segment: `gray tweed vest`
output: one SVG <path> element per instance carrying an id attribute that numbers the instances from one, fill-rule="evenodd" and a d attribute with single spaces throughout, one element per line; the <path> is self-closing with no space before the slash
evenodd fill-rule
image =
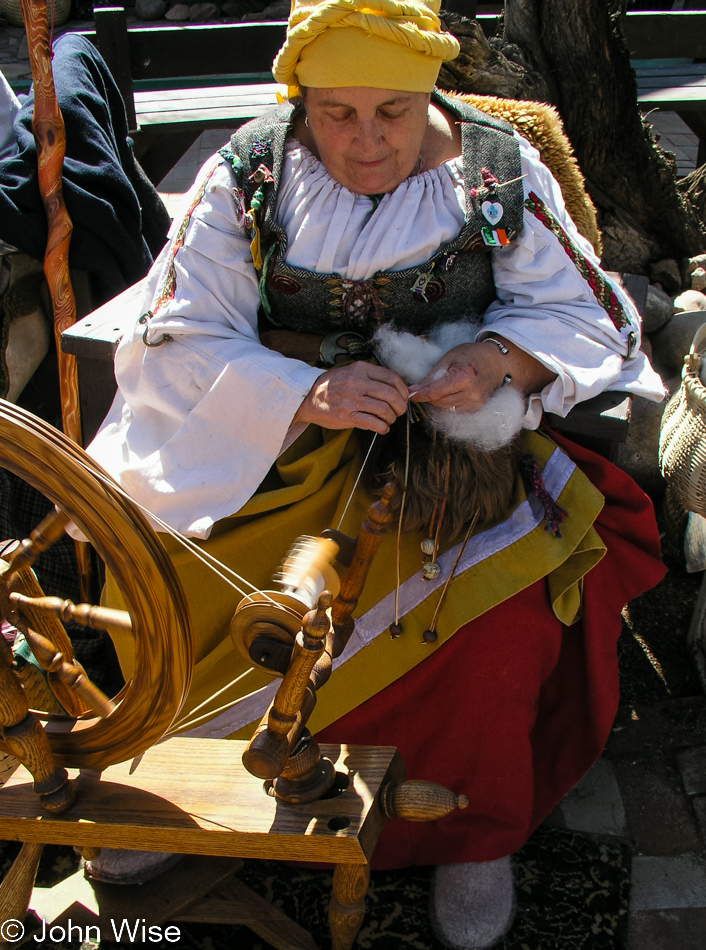
<path id="1" fill-rule="evenodd" d="M 462 102 L 435 92 L 433 98 L 458 118 L 461 126 L 466 205 L 465 222 L 455 238 L 437 249 L 427 263 L 397 271 L 381 271 L 364 281 L 351 281 L 335 273 L 317 273 L 286 264 L 287 236 L 276 221 L 276 205 L 286 140 L 295 118 L 295 107 L 285 103 L 239 129 L 220 153 L 228 160 L 249 212 L 248 224 L 256 223 L 260 232 L 262 266 L 259 272 L 262 326 L 273 325 L 310 333 L 327 333 L 338 329 L 354 331 L 369 339 L 379 325 L 388 323 L 418 335 L 426 335 L 433 327 L 465 318 L 476 321 L 496 296 L 489 251 L 492 245 L 512 241 L 522 229 L 524 197 L 519 149 L 509 124 L 491 117 Z M 502 205 L 502 218 L 494 226 L 487 217 L 488 202 Z"/>

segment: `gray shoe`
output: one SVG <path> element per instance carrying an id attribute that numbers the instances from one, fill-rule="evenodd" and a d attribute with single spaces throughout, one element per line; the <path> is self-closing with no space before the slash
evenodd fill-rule
<path id="1" fill-rule="evenodd" d="M 515 897 L 510 856 L 488 862 L 445 865 L 436 867 L 433 874 L 430 902 L 430 919 L 435 934 L 442 943 L 453 950 L 487 950 L 501 941 L 511 928 L 515 914 Z"/>
<path id="2" fill-rule="evenodd" d="M 106 883 L 128 885 L 146 883 L 175 865 L 184 855 L 170 853 L 121 850 L 103 848 L 95 859 L 85 862 L 84 873 L 87 878 Z"/>

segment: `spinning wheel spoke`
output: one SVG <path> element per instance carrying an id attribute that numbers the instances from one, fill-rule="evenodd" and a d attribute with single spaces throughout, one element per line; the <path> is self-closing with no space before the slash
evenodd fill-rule
<path id="1" fill-rule="evenodd" d="M 0 569 L 2 616 L 22 632 L 34 653 L 30 639 L 29 626 L 47 643 L 52 652 L 70 663 L 74 660 L 73 647 L 64 627 L 55 617 L 32 608 L 31 604 L 42 596 L 43 592 L 31 566 L 39 555 L 45 552 L 61 535 L 68 518 L 54 511 L 40 525 L 29 538 L 19 543 L 10 556 L 9 562 L 0 561 Z M 78 717 L 91 708 L 81 700 L 80 696 L 66 685 L 52 670 L 47 676 L 47 684 L 57 703 L 72 717 Z M 23 595 L 31 606 L 20 615 L 16 614 L 13 598 Z M 51 699 L 47 698 L 41 709 L 48 712 L 55 712 L 51 705 Z"/>
<path id="2" fill-rule="evenodd" d="M 127 611 L 119 610 L 86 604 L 75 605 L 71 600 L 63 600 L 58 597 L 44 597 L 34 598 L 25 596 L 19 593 L 10 593 L 10 601 L 21 614 L 28 608 L 33 608 L 49 616 L 56 617 L 64 622 L 72 621 L 88 628 L 112 632 L 132 632 L 132 621 Z"/>
<path id="3" fill-rule="evenodd" d="M 20 570 L 32 567 L 38 557 L 45 552 L 64 535 L 64 530 L 69 521 L 68 517 L 56 508 L 46 516 L 28 538 L 21 541 L 12 553 L 8 565 L 7 574 L 8 578 Z"/>
<path id="4" fill-rule="evenodd" d="M 17 625 L 23 632 L 38 663 L 47 674 L 47 678 L 54 693 L 68 711 L 75 715 L 66 705 L 66 698 L 74 698 L 80 702 L 83 708 L 81 712 L 89 710 L 102 719 L 108 716 L 115 708 L 116 704 L 103 693 L 90 679 L 81 665 L 70 656 L 66 656 L 55 647 L 54 643 L 20 621 Z M 44 600 L 57 600 L 61 604 L 59 598 L 28 598 L 15 593 L 10 595 L 11 601 L 19 606 L 30 606 L 40 603 Z"/>

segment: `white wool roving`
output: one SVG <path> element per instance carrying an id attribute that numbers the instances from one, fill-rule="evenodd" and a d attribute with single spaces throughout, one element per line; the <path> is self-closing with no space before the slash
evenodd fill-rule
<path id="1" fill-rule="evenodd" d="M 510 385 L 497 389 L 478 412 L 472 413 L 458 411 L 452 412 L 431 406 L 427 411 L 429 420 L 451 440 L 467 442 L 480 451 L 490 451 L 506 445 L 520 432 L 525 412 L 525 402 L 523 396 Z"/>
<path id="2" fill-rule="evenodd" d="M 388 326 L 383 326 L 377 330 L 373 338 L 373 343 L 376 355 L 381 364 L 395 372 L 407 383 L 413 383 L 425 377 L 446 351 L 425 338 L 418 337 L 406 331 L 396 331 Z"/>
<path id="3" fill-rule="evenodd" d="M 465 442 L 482 451 L 491 451 L 507 444 L 520 432 L 525 412 L 525 399 L 513 386 L 504 386 L 497 390 L 479 411 L 472 413 L 430 407 L 427 411 L 429 421 L 450 439 Z M 465 321 L 460 323 L 443 325 L 427 340 L 405 331 L 398 331 L 386 325 L 376 331 L 373 340 L 376 354 L 380 363 L 395 372 L 408 384 L 421 380 L 447 351 L 460 344 L 474 341 L 479 325 Z"/>
<path id="4" fill-rule="evenodd" d="M 425 376 L 444 354 L 454 347 L 463 343 L 474 342 L 479 328 L 477 324 L 466 321 L 441 326 L 432 332 L 429 339 L 416 336 L 410 332 L 396 330 L 388 325 L 380 327 L 373 336 L 374 349 L 380 363 L 395 372 L 407 383 L 417 382 Z"/>

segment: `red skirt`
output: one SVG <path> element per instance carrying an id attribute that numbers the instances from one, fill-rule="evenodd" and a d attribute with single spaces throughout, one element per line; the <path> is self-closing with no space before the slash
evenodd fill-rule
<path id="1" fill-rule="evenodd" d="M 441 648 L 391 685 L 316 735 L 320 741 L 397 746 L 411 778 L 433 780 L 469 797 L 469 807 L 432 823 L 409 823 L 398 819 L 387 822 L 371 862 L 374 869 L 491 860 L 515 852 L 601 754 L 617 710 L 619 694 L 616 642 L 621 628 L 621 610 L 627 602 L 657 584 L 665 574 L 651 501 L 629 476 L 600 456 L 551 434 L 605 497 L 605 505 L 594 526 L 608 548 L 605 557 L 584 578 L 583 620 L 567 628 L 552 613 L 543 579 L 459 629 Z"/>

